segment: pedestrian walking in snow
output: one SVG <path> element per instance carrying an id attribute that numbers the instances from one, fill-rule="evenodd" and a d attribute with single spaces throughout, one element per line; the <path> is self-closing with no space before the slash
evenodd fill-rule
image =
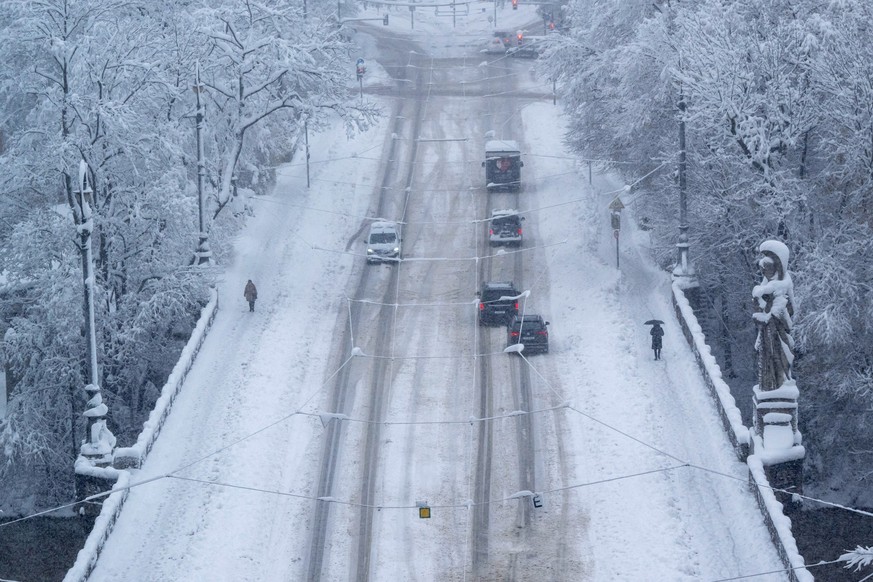
<path id="1" fill-rule="evenodd" d="M 653 350 L 655 360 L 660 360 L 662 345 L 662 338 L 664 334 L 664 330 L 661 326 L 662 322 L 658 322 L 658 320 L 650 320 L 654 322 L 650 331 L 650 335 L 652 336 L 652 341 L 651 346 Z"/>
<path id="2" fill-rule="evenodd" d="M 253 312 L 255 307 L 255 302 L 257 298 L 257 290 L 253 282 L 249 279 L 245 287 L 244 294 L 245 300 L 249 302 L 250 312 Z"/>

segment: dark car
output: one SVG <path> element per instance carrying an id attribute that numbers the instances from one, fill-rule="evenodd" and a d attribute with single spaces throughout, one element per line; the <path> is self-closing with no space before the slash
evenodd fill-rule
<path id="1" fill-rule="evenodd" d="M 506 209 L 501 210 L 493 210 L 491 216 L 489 232 L 489 241 L 491 246 L 508 245 L 520 246 L 522 243 L 522 230 L 521 221 L 525 219 L 518 214 L 518 210 Z"/>
<path id="2" fill-rule="evenodd" d="M 511 47 L 506 50 L 506 55 L 510 56 L 510 57 L 535 59 L 539 57 L 539 49 L 532 44 L 523 44 L 525 45 Z"/>
<path id="3" fill-rule="evenodd" d="M 550 323 L 546 321 L 539 315 L 533 314 L 525 314 L 512 317 L 508 325 L 507 332 L 507 346 L 511 346 L 517 344 L 522 344 L 524 353 L 549 353 L 549 335 L 547 327 Z"/>
<path id="4" fill-rule="evenodd" d="M 479 313 L 478 317 L 479 325 L 505 325 L 518 311 L 518 298 L 520 294 L 512 282 L 486 282 L 479 294 Z"/>
<path id="5" fill-rule="evenodd" d="M 514 191 L 521 191 L 521 169 L 524 165 L 518 143 L 513 140 L 488 140 L 485 146 L 485 159 L 481 166 L 485 168 L 486 188 L 488 192 L 501 190 Z"/>

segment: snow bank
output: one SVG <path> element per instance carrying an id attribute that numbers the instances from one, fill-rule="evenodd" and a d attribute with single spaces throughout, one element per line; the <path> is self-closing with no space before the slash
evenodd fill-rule
<path id="1" fill-rule="evenodd" d="M 129 492 L 131 474 L 126 468 L 139 467 L 151 449 L 160 432 L 162 426 L 172 407 L 173 402 L 194 362 L 197 354 L 214 320 L 218 306 L 218 293 L 213 287 L 208 304 L 203 308 L 197 324 L 162 390 L 160 395 L 134 446 L 125 448 L 117 448 L 115 454 L 115 468 L 101 468 L 76 465 L 76 473 L 109 479 L 116 479 L 112 492 L 104 499 L 101 510 L 83 548 L 78 554 L 75 562 L 65 576 L 64 582 L 85 582 L 95 567 L 101 550 L 113 528 Z"/>

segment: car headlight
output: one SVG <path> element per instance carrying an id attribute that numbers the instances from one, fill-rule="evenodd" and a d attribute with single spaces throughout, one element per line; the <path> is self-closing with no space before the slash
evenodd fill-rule
<path id="1" fill-rule="evenodd" d="M 367 254 L 373 254 L 374 252 L 374 250 L 370 248 L 367 249 Z"/>
<path id="2" fill-rule="evenodd" d="M 399 253 L 399 247 L 395 247 L 393 250 L 394 254 Z"/>

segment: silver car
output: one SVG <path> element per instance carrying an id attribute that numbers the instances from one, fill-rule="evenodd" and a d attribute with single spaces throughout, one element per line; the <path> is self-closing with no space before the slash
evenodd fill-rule
<path id="1" fill-rule="evenodd" d="M 396 262 L 402 259 L 400 228 L 396 222 L 386 221 L 379 221 L 371 224 L 370 230 L 367 239 L 367 260 L 368 264 L 372 264 L 382 262 Z"/>

